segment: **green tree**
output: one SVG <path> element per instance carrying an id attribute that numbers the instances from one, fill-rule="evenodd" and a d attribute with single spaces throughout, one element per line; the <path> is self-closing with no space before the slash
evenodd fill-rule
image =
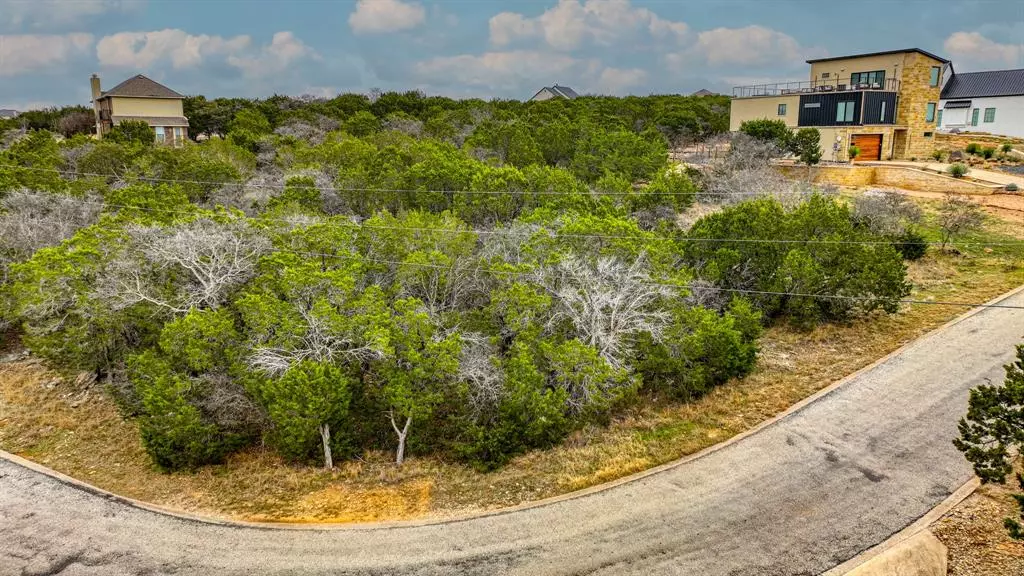
<path id="1" fill-rule="evenodd" d="M 822 150 L 820 144 L 820 131 L 816 128 L 800 128 L 792 138 L 790 144 L 790 149 L 808 168 L 808 181 L 810 182 L 812 178 L 811 168 L 820 162 L 822 154 Z"/>
<path id="2" fill-rule="evenodd" d="M 116 143 L 123 144 L 136 144 L 144 146 L 151 146 L 155 141 L 155 133 L 152 127 L 144 121 L 138 120 L 123 120 L 111 128 L 110 130 L 104 137 Z"/>
<path id="3" fill-rule="evenodd" d="M 786 124 L 784 120 L 780 120 L 759 119 L 745 121 L 741 123 L 739 131 L 758 140 L 770 142 L 775 144 L 781 152 L 790 150 L 793 133 Z"/>
<path id="4" fill-rule="evenodd" d="M 355 113 L 343 123 L 342 129 L 350 135 L 358 137 L 365 137 L 380 130 L 380 120 L 373 113 L 364 110 Z"/>
<path id="5" fill-rule="evenodd" d="M 273 442 L 284 455 L 298 459 L 308 458 L 318 442 L 322 449 L 324 467 L 328 469 L 334 468 L 332 445 L 338 445 L 344 438 L 343 434 L 348 428 L 347 423 L 351 393 L 351 381 L 339 368 L 333 365 L 314 361 L 303 361 L 293 366 L 279 378 L 267 379 L 261 390 L 269 417 L 274 426 L 272 434 Z"/>
<path id="6" fill-rule="evenodd" d="M 1005 482 L 1007 476 L 1013 472 L 1014 461 L 1020 462 L 1024 451 L 1024 344 L 1018 347 L 1015 361 L 1005 367 L 1006 377 L 1002 386 L 983 385 L 971 390 L 967 415 L 959 421 L 959 438 L 953 441 L 955 445 L 973 465 L 975 473 L 985 482 Z M 1024 539 L 1024 494 L 1016 494 L 1015 498 L 1021 510 L 1020 519 L 1006 518 L 1004 524 L 1012 537 L 1019 540 Z M 1024 491 L 1024 475 L 1016 474 L 1016 480 Z"/>

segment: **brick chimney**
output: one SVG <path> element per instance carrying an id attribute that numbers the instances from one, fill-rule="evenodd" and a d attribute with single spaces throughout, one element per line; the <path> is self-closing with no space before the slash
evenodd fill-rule
<path id="1" fill-rule="evenodd" d="M 101 82 L 99 76 L 93 73 L 90 79 L 92 100 L 94 108 L 94 112 L 96 125 L 96 135 L 99 136 L 102 134 L 102 124 L 101 120 L 99 99 L 102 93 L 101 88 Z"/>

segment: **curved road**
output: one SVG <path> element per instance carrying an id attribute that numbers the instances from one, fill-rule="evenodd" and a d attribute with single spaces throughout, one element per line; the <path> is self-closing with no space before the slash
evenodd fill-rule
<path id="1" fill-rule="evenodd" d="M 816 575 L 884 540 L 924 514 L 971 478 L 970 468 L 951 444 L 970 388 L 987 380 L 1000 381 L 1015 345 L 1024 338 L 1024 310 L 989 308 L 925 338 L 791 414 L 745 438 L 695 460 L 610 489 L 523 510 L 442 524 L 361 529 L 293 530 L 208 524 L 143 510 L 69 486 L 0 458 L 0 575 L 37 574 L 87 575 L 398 574 L 689 574 L 744 576 Z M 1024 292 L 1019 292 L 1002 303 L 1024 306 Z"/>

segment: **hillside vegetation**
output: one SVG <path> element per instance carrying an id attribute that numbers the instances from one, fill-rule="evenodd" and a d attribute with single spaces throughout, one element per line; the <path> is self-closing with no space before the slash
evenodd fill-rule
<path id="1" fill-rule="evenodd" d="M 60 142 L 43 130 L 8 132 L 0 159 L 0 256 L 3 316 L 28 348 L 60 370 L 91 372 L 104 382 L 126 418 L 136 421 L 146 453 L 163 470 L 194 469 L 263 443 L 288 460 L 332 465 L 372 450 L 389 450 L 398 464 L 409 454 L 438 455 L 491 469 L 528 450 L 551 447 L 583 427 L 600 426 L 652 396 L 691 400 L 754 368 L 763 325 L 783 321 L 805 328 L 879 311 L 893 314 L 909 291 L 901 245 L 834 196 L 800 188 L 757 194 L 735 187 L 735 170 L 715 184 L 669 167 L 667 144 L 683 130 L 721 131 L 722 115 L 714 98 L 585 99 L 540 104 L 456 102 L 389 94 L 300 105 L 270 100 L 238 108 L 221 127 L 194 114 L 194 128 L 216 136 L 178 149 L 156 146 L 143 127 L 126 125 L 100 143 L 79 135 Z M 711 191 L 721 206 L 686 229 L 680 223 L 698 195 Z"/>

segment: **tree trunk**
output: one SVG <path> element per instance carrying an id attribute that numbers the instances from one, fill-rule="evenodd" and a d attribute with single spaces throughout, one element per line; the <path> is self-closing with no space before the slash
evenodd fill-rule
<path id="1" fill-rule="evenodd" d="M 394 418 L 394 413 L 392 412 L 389 417 L 392 426 L 398 436 L 398 445 L 396 453 L 396 464 L 400 466 L 404 463 L 405 446 L 407 435 L 413 418 L 407 417 L 404 427 L 400 430 L 397 425 Z"/>
<path id="2" fill-rule="evenodd" d="M 326 469 L 333 469 L 333 460 L 330 445 L 330 430 L 328 424 L 321 424 L 319 427 L 319 431 L 322 439 L 324 456 L 324 465 Z"/>

